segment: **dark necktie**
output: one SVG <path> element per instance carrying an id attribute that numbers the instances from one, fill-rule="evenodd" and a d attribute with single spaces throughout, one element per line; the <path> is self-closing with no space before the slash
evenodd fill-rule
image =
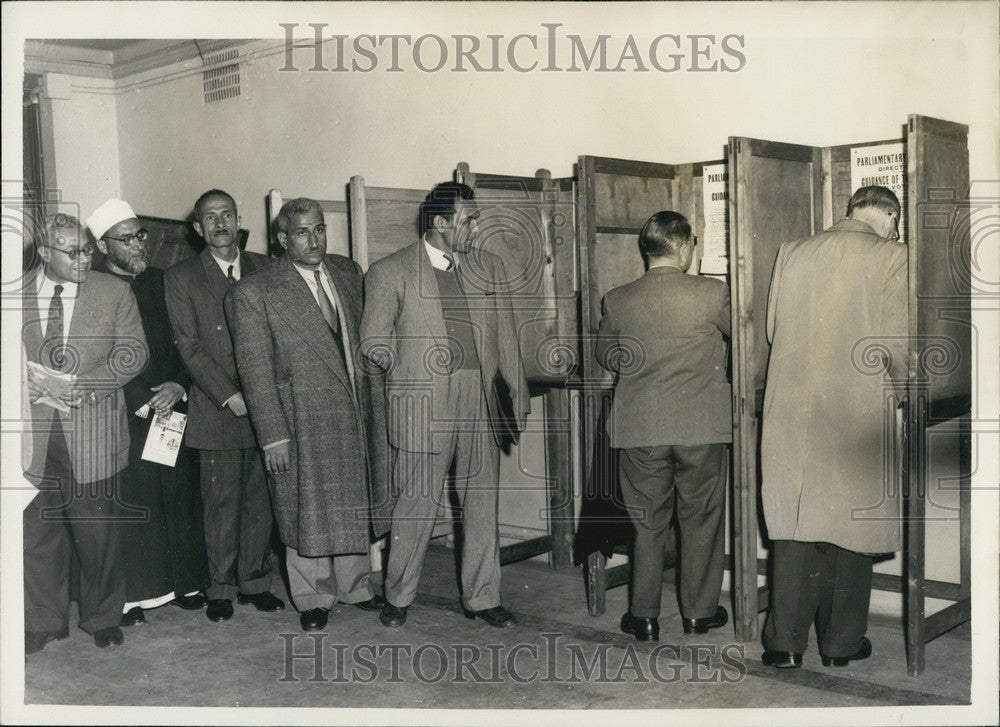
<path id="1" fill-rule="evenodd" d="M 64 324 L 64 308 L 61 294 L 64 288 L 62 285 L 55 285 L 53 297 L 50 304 L 45 338 L 43 344 L 43 351 L 48 360 L 50 368 L 61 370 L 66 367 L 67 361 L 66 351 L 63 344 Z"/>
<path id="2" fill-rule="evenodd" d="M 443 253 L 444 256 L 447 262 L 446 266 L 445 271 L 452 271 L 455 267 L 454 255 L 447 253 Z"/>
<path id="3" fill-rule="evenodd" d="M 237 281 L 234 275 L 234 265 L 228 265 L 227 279 L 230 285 L 234 285 Z"/>
<path id="4" fill-rule="evenodd" d="M 314 273 L 317 290 L 317 298 L 321 312 L 323 316 L 338 342 L 340 344 L 340 325 L 337 313 L 326 293 L 321 281 L 320 271 L 317 268 Z"/>

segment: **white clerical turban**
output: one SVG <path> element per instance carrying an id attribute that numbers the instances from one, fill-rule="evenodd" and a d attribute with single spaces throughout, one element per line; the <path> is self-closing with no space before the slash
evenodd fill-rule
<path id="1" fill-rule="evenodd" d="M 135 214 L 128 203 L 120 199 L 110 199 L 97 208 L 85 222 L 96 240 L 100 239 L 111 227 L 125 220 L 136 218 Z"/>

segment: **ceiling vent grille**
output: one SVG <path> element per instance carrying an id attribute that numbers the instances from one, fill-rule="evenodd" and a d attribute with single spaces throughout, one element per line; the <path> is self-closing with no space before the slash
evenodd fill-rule
<path id="1" fill-rule="evenodd" d="M 239 54 L 237 48 L 205 57 L 205 64 L 213 67 L 203 72 L 204 103 L 215 103 L 240 96 L 240 77 Z"/>

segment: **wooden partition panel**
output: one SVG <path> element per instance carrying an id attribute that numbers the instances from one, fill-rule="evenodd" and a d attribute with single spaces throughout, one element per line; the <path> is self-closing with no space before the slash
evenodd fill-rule
<path id="1" fill-rule="evenodd" d="M 350 232 L 352 246 L 351 255 L 366 271 L 369 264 L 419 240 L 418 223 L 419 206 L 429 190 L 396 188 L 367 187 L 362 175 L 351 177 L 349 188 Z"/>
<path id="2" fill-rule="evenodd" d="M 733 310 L 732 331 L 734 423 L 733 456 L 733 485 L 734 623 L 738 640 L 749 641 L 757 639 L 757 615 L 763 599 L 757 588 L 757 515 L 759 422 L 769 349 L 765 325 L 769 284 L 777 252 L 782 243 L 814 234 L 820 230 L 822 186 L 821 155 L 819 148 L 736 137 L 729 142 L 730 220 L 730 278 Z"/>
<path id="3" fill-rule="evenodd" d="M 539 170 L 533 178 L 470 172 L 466 163 L 459 163 L 455 179 L 473 188 L 480 213 L 476 246 L 501 257 L 509 279 L 526 375 L 530 383 L 563 386 L 579 367 L 575 344 L 578 327 L 574 269 L 575 263 L 575 217 L 573 179 L 551 179 L 547 170 Z"/>
<path id="4" fill-rule="evenodd" d="M 928 491 L 928 429 L 936 423 L 970 414 L 971 392 L 970 238 L 968 232 L 968 193 L 969 187 L 968 126 L 911 114 L 907 127 L 907 159 L 909 258 L 909 314 L 910 340 L 906 426 L 908 434 L 905 565 L 907 582 L 906 604 L 908 669 L 911 676 L 923 673 L 925 642 L 967 620 L 971 614 L 970 577 L 969 477 L 971 470 L 971 444 L 967 424 L 959 428 L 960 516 L 960 590 L 956 602 L 928 618 L 925 614 L 925 516 Z"/>

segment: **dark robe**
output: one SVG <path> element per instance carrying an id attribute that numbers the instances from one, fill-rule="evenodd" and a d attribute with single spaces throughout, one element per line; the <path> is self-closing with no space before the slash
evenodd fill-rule
<path id="1" fill-rule="evenodd" d="M 182 444 L 175 466 L 169 467 L 141 459 L 146 437 L 155 415 L 151 412 L 145 420 L 134 413 L 155 394 L 149 388 L 172 380 L 188 390 L 192 382 L 174 344 L 164 297 L 163 270 L 150 266 L 139 276 L 117 276 L 130 284 L 137 300 L 150 351 L 149 362 L 145 370 L 124 387 L 131 441 L 128 472 L 122 487 L 122 500 L 131 507 L 146 508 L 148 519 L 124 524 L 122 562 L 126 573 L 127 601 L 132 602 L 158 597 L 171 592 L 180 595 L 203 589 L 209 582 L 203 520 L 203 508 L 194 451 Z M 185 413 L 188 406 L 182 399 L 173 408 Z"/>

